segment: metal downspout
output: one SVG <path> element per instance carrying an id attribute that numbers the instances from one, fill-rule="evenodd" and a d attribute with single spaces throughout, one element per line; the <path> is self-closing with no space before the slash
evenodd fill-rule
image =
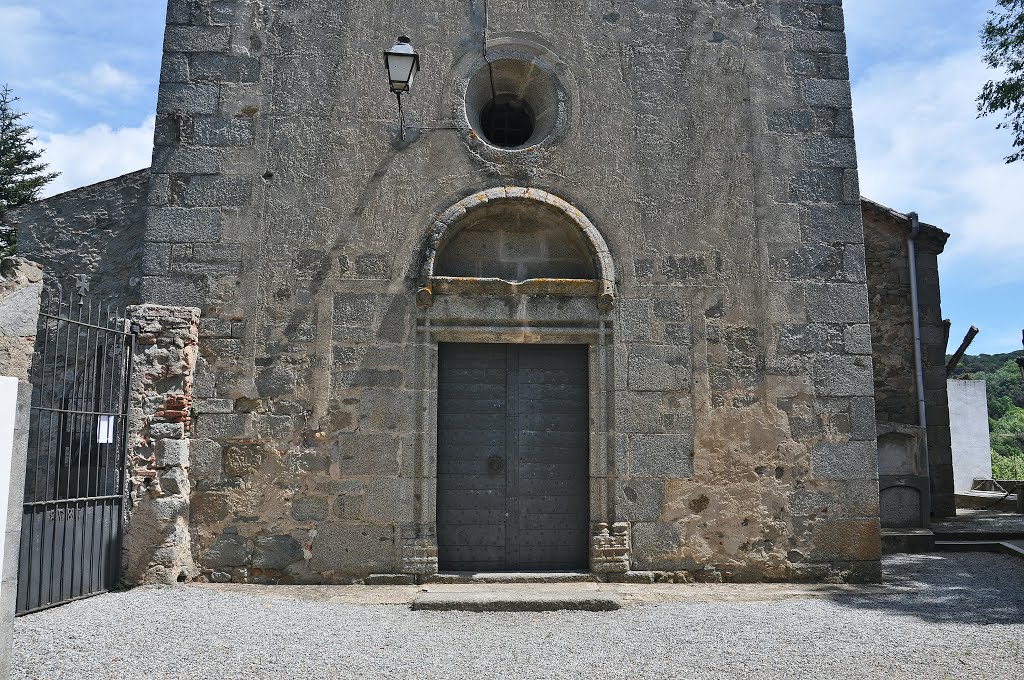
<path id="1" fill-rule="evenodd" d="M 920 231 L 919 215 L 914 211 L 907 215 L 912 221 L 911 233 L 907 240 L 910 275 L 911 298 L 915 361 L 915 372 L 917 391 L 919 424 L 922 429 L 923 442 L 921 463 L 924 472 L 927 476 L 929 493 L 926 502 L 927 513 L 922 513 L 922 521 L 924 528 L 930 524 L 932 478 L 929 459 L 925 388 L 924 381 L 918 283 L 918 274 L 916 252 L 916 239 Z"/>

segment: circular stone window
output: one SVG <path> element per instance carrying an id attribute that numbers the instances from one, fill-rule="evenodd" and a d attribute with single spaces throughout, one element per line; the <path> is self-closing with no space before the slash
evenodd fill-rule
<path id="1" fill-rule="evenodd" d="M 556 127 L 564 107 L 564 95 L 547 69 L 533 61 L 513 58 L 498 58 L 481 67 L 469 81 L 466 96 L 466 116 L 470 126 L 485 143 L 503 149 L 523 149 L 536 145 L 550 136 Z"/>

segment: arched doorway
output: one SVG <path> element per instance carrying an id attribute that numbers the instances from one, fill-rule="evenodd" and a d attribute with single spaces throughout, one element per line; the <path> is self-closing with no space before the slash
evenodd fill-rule
<path id="1" fill-rule="evenodd" d="M 600 233 L 579 210 L 554 195 L 534 189 L 504 187 L 474 195 L 445 211 L 430 231 L 418 282 L 420 348 L 424 393 L 437 396 L 425 404 L 422 466 L 426 472 L 421 491 L 425 497 L 424 532 L 435 539 L 441 571 L 565 570 L 586 568 L 591 558 L 589 545 L 598 525 L 608 521 L 608 470 L 613 468 L 609 403 L 613 366 L 611 309 L 614 301 L 615 276 L 610 253 Z"/>

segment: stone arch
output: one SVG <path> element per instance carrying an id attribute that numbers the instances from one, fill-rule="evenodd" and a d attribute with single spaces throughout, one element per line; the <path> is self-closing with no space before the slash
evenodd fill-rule
<path id="1" fill-rule="evenodd" d="M 543 207 L 552 211 L 575 231 L 586 245 L 593 262 L 594 278 L 586 280 L 595 283 L 599 309 L 606 311 L 612 308 L 614 301 L 616 273 L 612 256 L 603 236 L 583 212 L 562 198 L 543 190 L 523 187 L 498 187 L 472 194 L 448 208 L 432 224 L 425 243 L 419 277 L 417 299 L 422 306 L 432 304 L 435 283 L 441 278 L 437 266 L 446 247 L 467 225 L 472 223 L 471 217 L 490 206 L 506 203 L 510 204 L 525 203 L 535 207 Z M 458 278 L 468 286 L 479 285 L 472 282 L 497 281 L 506 284 L 506 290 L 561 294 L 575 294 L 584 288 L 577 285 L 585 280 L 539 278 L 521 282 L 501 281 L 500 277 L 472 276 Z"/>

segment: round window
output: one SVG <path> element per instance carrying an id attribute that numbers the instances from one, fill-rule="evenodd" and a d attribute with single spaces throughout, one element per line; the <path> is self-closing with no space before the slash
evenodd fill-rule
<path id="1" fill-rule="evenodd" d="M 535 126 L 535 117 L 529 103 L 520 97 L 508 94 L 495 96 L 483 109 L 480 116 L 482 132 L 486 140 L 496 146 L 507 148 L 514 148 L 524 145 L 533 134 Z"/>
<path id="2" fill-rule="evenodd" d="M 560 116 L 564 116 L 564 93 L 557 85 L 548 68 L 534 61 L 516 58 L 497 58 L 483 66 L 470 78 L 466 92 L 465 109 L 467 121 L 483 142 L 493 147 L 512 150 L 528 148 L 547 139 L 556 129 Z"/>

